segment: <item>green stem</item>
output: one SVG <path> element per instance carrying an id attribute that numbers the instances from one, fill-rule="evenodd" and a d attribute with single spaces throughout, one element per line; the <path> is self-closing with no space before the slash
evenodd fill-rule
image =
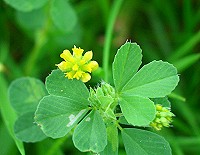
<path id="1" fill-rule="evenodd" d="M 195 45 L 197 45 L 200 41 L 200 31 L 199 31 L 193 36 L 185 43 L 179 48 L 178 47 L 178 51 L 177 49 L 172 56 L 171 55 L 170 61 L 174 62 L 178 60 L 180 57 L 184 56 L 188 53 L 191 52 L 191 51 Z"/>
<path id="2" fill-rule="evenodd" d="M 35 40 L 35 44 L 25 64 L 25 74 L 29 75 L 32 71 L 32 70 L 34 67 L 34 66 L 36 63 L 37 58 L 39 57 L 40 51 L 46 41 L 46 35 L 45 30 L 40 30 L 42 31 L 38 31 L 38 33 L 36 35 Z"/>
<path id="3" fill-rule="evenodd" d="M 105 41 L 103 51 L 103 65 L 104 75 L 104 79 L 107 83 L 108 82 L 109 66 L 109 56 L 111 44 L 112 37 L 114 25 L 116 20 L 116 18 L 119 12 L 121 5 L 123 1 L 124 0 L 115 0 L 113 6 L 113 7 L 110 12 L 107 25 L 106 28 Z"/>
<path id="4" fill-rule="evenodd" d="M 26 75 L 30 75 L 33 71 L 34 67 L 35 69 L 35 65 L 37 61 L 37 60 L 41 54 L 41 49 L 47 41 L 47 35 L 49 28 L 52 23 L 51 24 L 51 19 L 49 18 L 47 18 L 43 27 L 36 32 L 35 39 L 35 43 L 31 52 L 30 53 L 30 54 L 25 63 L 25 73 Z M 46 7 L 47 11 L 49 11 L 49 8 L 50 4 Z"/>

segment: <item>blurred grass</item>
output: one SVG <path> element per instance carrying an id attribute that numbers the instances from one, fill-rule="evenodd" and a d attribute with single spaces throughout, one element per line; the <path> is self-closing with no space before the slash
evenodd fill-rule
<path id="1" fill-rule="evenodd" d="M 75 10 L 78 18 L 77 26 L 69 33 L 65 33 L 61 32 L 53 25 L 48 13 L 48 6 L 42 8 L 36 11 L 44 20 L 41 25 L 41 18 L 33 18 L 24 13 L 19 12 L 7 5 L 2 1 L 0 1 L 0 71 L 1 77 L 0 81 L 1 99 L 1 104 L 8 104 L 6 92 L 8 86 L 11 81 L 18 77 L 27 75 L 37 77 L 44 81 L 45 77 L 55 68 L 54 64 L 60 62 L 59 54 L 65 49 L 71 49 L 74 44 L 81 47 L 86 50 L 93 50 L 95 59 L 103 66 L 104 59 L 109 59 L 106 63 L 108 63 L 107 74 L 109 74 L 108 79 L 111 75 L 111 63 L 115 54 L 117 49 L 128 39 L 139 44 L 143 50 L 143 64 L 147 63 L 155 59 L 160 59 L 169 61 L 177 67 L 180 74 L 180 82 L 174 93 L 169 96 L 172 103 L 172 110 L 176 116 L 174 119 L 173 128 L 167 129 L 157 134 L 162 134 L 170 143 L 174 155 L 183 155 L 187 154 L 196 155 L 200 154 L 200 114 L 199 110 L 200 94 L 200 60 L 200 28 L 200 1 L 194 0 L 177 0 L 173 1 L 163 0 L 153 0 L 149 1 L 131 0 L 123 1 L 117 20 L 114 26 L 113 33 L 110 37 L 111 45 L 107 50 L 109 55 L 107 58 L 103 57 L 103 48 L 105 48 L 106 34 L 108 30 L 109 14 L 113 9 L 115 1 L 110 0 L 100 1 L 102 0 L 94 1 L 85 0 L 83 1 L 75 0 L 70 2 Z M 42 154 L 42 145 L 50 146 L 54 143 L 58 144 L 56 149 L 62 154 L 69 152 L 73 152 L 73 154 L 80 154 L 72 145 L 71 139 L 63 140 L 61 144 L 58 140 L 49 140 L 35 144 L 25 144 L 25 148 L 29 154 L 32 149 L 39 154 Z M 5 155 L 10 153 L 11 148 L 13 155 L 18 154 L 13 142 L 9 138 L 4 142 L 8 145 L 4 149 Z M 7 133 L 3 134 L 5 131 L 5 114 L 1 112 L 0 126 L 1 128 L 0 136 L 2 140 L 9 136 Z M 89 85 L 99 82 L 99 77 L 94 77 L 92 81 Z M 103 77 L 101 72 L 97 75 Z M 27 19 L 21 17 L 27 15 Z M 27 23 L 24 26 L 23 22 Z"/>

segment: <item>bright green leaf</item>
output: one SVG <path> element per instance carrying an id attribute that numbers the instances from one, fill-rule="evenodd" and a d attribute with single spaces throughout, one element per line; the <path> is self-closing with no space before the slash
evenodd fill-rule
<path id="1" fill-rule="evenodd" d="M 37 106 L 39 103 L 39 102 L 47 93 L 46 89 L 44 85 L 40 80 L 33 78 L 27 77 L 23 77 L 25 78 L 20 78 L 12 82 L 9 88 L 9 93 L 8 91 L 9 96 L 9 99 L 11 104 L 16 111 L 21 114 L 28 112 L 33 112 L 35 111 Z"/>
<path id="2" fill-rule="evenodd" d="M 34 114 L 33 112 L 29 112 L 20 116 L 16 121 L 14 126 L 14 130 L 16 137 L 22 141 L 27 142 L 35 142 L 40 141 L 46 138 L 46 137 L 42 131 L 37 125 L 34 121 Z"/>
<path id="3" fill-rule="evenodd" d="M 138 129 L 130 128 L 126 128 L 128 129 L 123 129 L 122 133 L 123 143 L 124 141 L 125 148 L 127 155 L 171 155 L 171 149 L 167 141 L 162 137 L 154 133 L 147 131 Z"/>
<path id="4" fill-rule="evenodd" d="M 35 116 L 35 120 L 36 122 L 41 128 L 46 135 L 53 138 L 59 138 L 64 136 L 80 121 L 87 112 L 87 103 L 84 103 L 85 100 L 78 99 L 76 100 L 70 99 L 65 97 L 50 95 L 45 97 L 40 101 L 40 102 L 36 111 Z"/>
<path id="5" fill-rule="evenodd" d="M 101 116 L 98 111 L 93 111 L 85 117 L 75 129 L 73 136 L 73 141 L 76 148 L 83 152 L 90 151 L 97 153 L 98 153 L 104 150 L 104 149 L 107 144 L 107 139 L 106 128 L 103 120 Z"/>
<path id="6" fill-rule="evenodd" d="M 145 126 L 149 124 L 155 117 L 156 112 L 154 104 L 150 99 L 138 96 L 122 96 L 124 97 L 120 99 L 120 103 L 119 103 L 123 114 L 126 119 L 130 124 L 138 126 Z"/>
<path id="7" fill-rule="evenodd" d="M 118 155 L 118 130 L 116 125 L 112 123 L 108 124 L 107 125 L 107 129 L 106 127 L 107 135 L 107 141 L 108 141 L 106 146 L 103 152 L 100 152 L 100 155 Z"/>
<path id="8" fill-rule="evenodd" d="M 152 98 L 164 97 L 169 94 L 174 90 L 178 83 L 179 79 L 176 68 L 172 65 L 166 62 L 160 61 L 153 61 L 148 64 L 144 66 L 128 81 L 124 87 L 123 87 L 121 92 L 125 95 L 130 96 L 134 95 Z"/>
<path id="9" fill-rule="evenodd" d="M 51 74 L 46 78 L 46 82 L 45 82 L 48 92 L 53 95 L 57 96 L 61 96 L 66 97 L 70 99 L 77 100 L 81 101 L 86 104 L 88 103 L 89 92 L 87 88 L 83 82 L 79 80 L 74 79 L 72 80 L 68 80 L 70 79 L 66 78 L 64 73 L 59 70 L 53 70 Z"/>
<path id="10" fill-rule="evenodd" d="M 132 77 L 137 71 L 142 62 L 141 63 L 142 57 L 142 51 L 140 47 L 136 43 L 132 43 L 128 42 L 121 46 L 121 47 L 118 51 L 114 59 L 113 65 L 112 66 L 114 83 L 117 90 L 118 91 L 120 91 L 124 86 Z"/>
<path id="11" fill-rule="evenodd" d="M 46 3 L 47 3 L 48 0 L 3 0 L 17 10 L 25 12 L 31 11 L 35 9 L 37 9 L 41 7 Z"/>
<path id="12" fill-rule="evenodd" d="M 50 11 L 52 19 L 56 27 L 57 26 L 61 31 L 66 32 L 68 32 L 72 30 L 75 26 L 77 22 L 77 17 L 75 12 L 71 5 L 70 5 L 68 1 L 62 0 L 52 0 L 51 2 L 51 6 Z"/>

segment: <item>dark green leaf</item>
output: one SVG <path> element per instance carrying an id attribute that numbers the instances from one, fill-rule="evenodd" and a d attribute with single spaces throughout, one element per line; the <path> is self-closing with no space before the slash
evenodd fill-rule
<path id="1" fill-rule="evenodd" d="M 46 78 L 46 82 L 45 82 L 48 92 L 53 95 L 57 96 L 61 96 L 69 98 L 69 99 L 83 101 L 81 102 L 87 104 L 88 102 L 89 92 L 87 88 L 83 82 L 79 80 L 74 79 L 72 80 L 68 80 L 70 79 L 66 78 L 64 73 L 59 70 L 53 70 L 51 74 Z"/>
<path id="2" fill-rule="evenodd" d="M 35 9 L 37 9 L 41 7 L 45 4 L 46 4 L 48 0 L 3 0 L 17 10 L 25 12 L 31 11 Z"/>
<path id="3" fill-rule="evenodd" d="M 122 96 L 124 97 L 120 99 L 120 103 L 119 103 L 123 114 L 126 119 L 130 124 L 138 126 L 145 126 L 149 125 L 149 124 L 155 117 L 156 112 L 154 104 L 150 99 L 138 96 Z"/>
<path id="4" fill-rule="evenodd" d="M 130 128 L 126 128 L 128 129 L 123 129 L 122 133 L 123 143 L 124 141 L 125 148 L 127 155 L 171 155 L 171 149 L 167 141 L 162 137 L 154 133 L 147 131 L 138 129 Z"/>
<path id="5" fill-rule="evenodd" d="M 119 91 L 124 87 L 124 86 L 132 77 L 137 71 L 142 62 L 141 63 L 142 57 L 142 51 L 140 47 L 136 43 L 132 43 L 128 42 L 121 46 L 116 55 L 112 66 L 113 72 L 113 77 L 115 86 L 118 92 Z"/>
<path id="6" fill-rule="evenodd" d="M 40 141 L 46 138 L 46 137 L 42 131 L 37 125 L 34 121 L 34 114 L 33 112 L 29 112 L 20 116 L 16 121 L 14 126 L 14 130 L 16 137 L 22 141 L 27 142 L 35 142 Z"/>
<path id="7" fill-rule="evenodd" d="M 21 114 L 28 112 L 34 112 L 36 109 L 37 105 L 38 105 L 40 100 L 46 95 L 47 95 L 47 92 L 44 85 L 40 80 L 33 78 L 27 77 L 23 77 L 25 78 L 20 78 L 12 82 L 9 88 L 9 93 L 8 91 L 9 97 L 9 99 L 11 104 L 16 111 Z"/>
<path id="8" fill-rule="evenodd" d="M 59 138 L 64 136 L 80 121 L 87 112 L 87 103 L 84 103 L 84 100 L 79 99 L 75 100 L 64 97 L 58 96 L 50 95 L 45 97 L 40 101 L 40 102 L 36 111 L 35 116 L 35 120 L 37 123 L 41 128 L 46 135 L 53 138 Z"/>
<path id="9" fill-rule="evenodd" d="M 16 13 L 16 17 L 17 21 L 20 25 L 21 26 L 26 29 L 29 30 L 37 30 L 42 28 L 43 27 L 44 27 L 46 17 L 45 14 L 45 10 L 43 9 L 36 9 L 38 10 L 34 10 L 29 12 L 23 12 L 17 11 Z M 30 21 L 31 18 L 31 23 Z"/>
<path id="10" fill-rule="evenodd" d="M 76 148 L 83 152 L 90 151 L 97 153 L 98 153 L 104 150 L 105 146 L 107 145 L 107 141 L 106 128 L 103 120 L 101 116 L 98 111 L 92 111 L 88 116 L 84 118 L 81 122 L 75 129 L 73 136 L 73 141 Z"/>
<path id="11" fill-rule="evenodd" d="M 75 12 L 71 5 L 70 5 L 68 1 L 62 0 L 52 0 L 51 2 L 51 6 L 50 11 L 52 19 L 54 23 L 60 30 L 64 32 L 68 32 L 72 30 L 75 26 L 77 22 L 77 17 Z"/>
<path id="12" fill-rule="evenodd" d="M 152 62 L 142 67 L 126 84 L 123 88 L 121 92 L 125 95 L 130 96 L 134 95 L 139 96 L 154 98 L 164 97 L 169 94 L 174 90 L 178 83 L 179 79 L 176 68 L 172 65 L 166 62 L 160 61 L 152 61 Z"/>

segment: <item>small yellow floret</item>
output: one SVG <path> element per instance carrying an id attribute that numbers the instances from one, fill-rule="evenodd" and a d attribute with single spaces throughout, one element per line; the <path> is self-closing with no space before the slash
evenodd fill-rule
<path id="1" fill-rule="evenodd" d="M 98 68 L 98 63 L 95 61 L 91 61 L 93 55 L 92 51 L 90 51 L 86 52 L 82 57 L 84 50 L 79 47 L 78 49 L 75 45 L 73 49 L 72 47 L 73 55 L 71 54 L 69 50 L 64 50 L 62 54 L 59 56 L 65 60 L 56 65 L 62 72 L 65 72 L 66 76 L 68 79 L 72 79 L 76 78 L 77 80 L 81 80 L 84 82 L 90 81 L 91 77 L 89 73 L 90 73 Z"/>
<path id="2" fill-rule="evenodd" d="M 156 105 L 156 116 L 154 120 L 150 123 L 150 126 L 156 129 L 157 130 L 161 130 L 163 126 L 164 127 L 169 127 L 171 122 L 172 122 L 172 117 L 175 115 L 169 110 L 171 109 L 161 106 L 163 105 L 157 104 Z"/>

